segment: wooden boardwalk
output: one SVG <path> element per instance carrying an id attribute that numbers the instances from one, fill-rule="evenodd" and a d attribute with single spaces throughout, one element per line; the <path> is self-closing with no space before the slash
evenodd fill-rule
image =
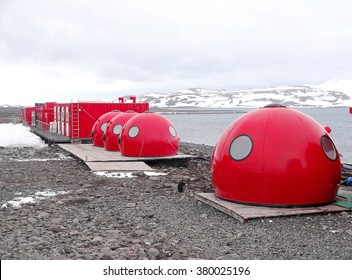
<path id="1" fill-rule="evenodd" d="M 87 165 L 92 171 L 149 171 L 154 170 L 144 162 L 169 161 L 188 162 L 192 158 L 194 158 L 194 156 L 182 154 L 178 154 L 174 156 L 158 157 L 128 157 L 122 156 L 120 152 L 114 151 L 108 151 L 101 147 L 97 147 L 91 144 L 58 144 L 61 148 L 67 151 L 84 161 Z"/>
<path id="2" fill-rule="evenodd" d="M 242 204 L 224 200 L 216 197 L 214 193 L 197 193 L 193 196 L 198 200 L 223 212 L 231 216 L 244 223 L 251 219 L 258 218 L 263 218 L 285 216 L 326 213 L 335 212 L 351 211 L 349 209 L 338 206 L 333 204 L 329 204 L 324 206 L 300 207 L 282 208 L 284 207 L 272 207 L 258 206 Z"/>
<path id="3" fill-rule="evenodd" d="M 42 130 L 38 128 L 33 126 L 32 128 L 31 126 L 31 132 L 37 135 L 43 139 L 46 140 L 44 141 L 50 145 L 54 143 L 70 143 L 71 141 L 69 137 L 60 134 L 54 133 L 52 133 L 48 131 Z"/>
<path id="4" fill-rule="evenodd" d="M 133 162 L 129 161 L 125 162 L 113 162 L 109 161 L 111 162 L 85 162 L 88 167 L 93 171 L 119 171 L 123 172 L 132 171 L 153 171 L 153 168 L 152 168 L 146 164 L 147 163 L 137 161 Z"/>

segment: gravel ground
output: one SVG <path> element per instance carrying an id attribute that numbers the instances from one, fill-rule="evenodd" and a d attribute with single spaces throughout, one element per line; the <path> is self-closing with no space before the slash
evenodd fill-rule
<path id="1" fill-rule="evenodd" d="M 0 255 L 1 259 L 196 259 L 352 259 L 352 212 L 322 215 L 310 215 L 250 220 L 244 224 L 229 216 L 207 205 L 197 201 L 192 195 L 197 192 L 212 192 L 209 163 L 212 147 L 183 143 L 180 151 L 200 156 L 187 166 L 154 165 L 158 172 L 168 173 L 163 176 L 148 176 L 143 173 L 136 173 L 134 178 L 114 178 L 98 175 L 90 171 L 82 161 L 74 158 L 57 146 L 53 146 L 40 149 L 30 148 L 0 148 L 0 216 L 1 222 L 0 245 Z M 34 200 L 18 207 L 11 206 L 11 201 L 19 202 L 20 197 Z M 178 191 L 177 186 L 182 179 L 186 184 L 186 190 L 182 193 Z"/>

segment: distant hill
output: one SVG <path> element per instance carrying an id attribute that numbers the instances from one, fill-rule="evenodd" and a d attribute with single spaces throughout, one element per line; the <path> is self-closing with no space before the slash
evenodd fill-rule
<path id="1" fill-rule="evenodd" d="M 344 106 L 352 106 L 352 80 L 342 80 L 332 79 L 320 85 L 301 85 L 260 88 L 237 90 L 228 90 L 226 89 L 214 90 L 199 88 L 193 88 L 182 90 L 175 92 L 155 92 L 143 94 L 138 96 L 138 102 L 149 102 L 151 107 L 166 108 L 189 107 L 212 108 L 236 108 L 240 107 L 247 108 L 255 108 L 262 107 L 271 103 L 279 103 L 287 106 L 296 107 L 321 107 Z M 24 106 L 15 105 L 0 104 L 0 108 L 20 108 Z M 114 102 L 111 98 L 108 102 Z"/>
<path id="2" fill-rule="evenodd" d="M 0 106 L 0 122 L 3 123 L 17 123 L 21 115 L 21 107 L 17 106 L 18 107 L 10 106 Z"/>
<path id="3" fill-rule="evenodd" d="M 231 91 L 227 90 L 210 90 L 199 88 L 193 88 L 172 93 L 150 93 L 139 96 L 138 99 L 141 102 L 149 102 L 151 107 L 197 107 L 220 108 L 247 107 L 261 107 L 271 103 L 278 103 L 289 106 L 296 107 L 319 107 L 342 106 L 348 106 L 352 105 L 352 80 L 331 80 L 319 86 L 308 85 L 275 87 L 259 89 L 251 89 Z"/>
<path id="4" fill-rule="evenodd" d="M 15 105 L 3 104 L 1 105 L 0 103 L 0 108 L 20 108 L 24 107 L 20 105 Z"/>

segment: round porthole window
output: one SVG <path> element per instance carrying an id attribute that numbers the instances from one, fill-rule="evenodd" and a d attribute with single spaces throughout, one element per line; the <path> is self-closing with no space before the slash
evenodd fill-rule
<path id="1" fill-rule="evenodd" d="M 230 146 L 230 150 L 229 151 L 230 155 L 234 160 L 238 161 L 243 160 L 248 157 L 251 152 L 253 147 L 253 143 L 251 138 L 247 135 L 240 135 L 233 140 Z"/>
<path id="2" fill-rule="evenodd" d="M 175 137 L 177 136 L 177 134 L 176 130 L 173 126 L 169 126 L 169 131 L 172 136 Z"/>
<path id="3" fill-rule="evenodd" d="M 114 125 L 113 132 L 116 136 L 117 135 L 121 133 L 122 129 L 122 125 L 118 124 L 115 126 Z"/>
<path id="4" fill-rule="evenodd" d="M 324 135 L 321 138 L 321 146 L 326 156 L 331 160 L 336 160 L 337 156 L 337 154 L 335 146 L 331 139 L 328 136 Z"/>
<path id="5" fill-rule="evenodd" d="M 101 125 L 101 129 L 104 133 L 105 132 L 108 124 L 107 122 L 106 122 Z"/>
<path id="6" fill-rule="evenodd" d="M 132 138 L 136 137 L 137 136 L 139 132 L 139 128 L 136 126 L 132 126 L 134 127 L 131 127 L 128 133 L 128 135 Z"/>

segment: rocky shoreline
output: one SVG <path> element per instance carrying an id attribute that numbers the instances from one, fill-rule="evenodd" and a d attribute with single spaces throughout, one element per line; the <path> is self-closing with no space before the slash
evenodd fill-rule
<path id="1" fill-rule="evenodd" d="M 31 148 L 0 148 L 0 204 L 1 234 L 0 232 L 0 256 L 2 260 L 7 259 L 118 259 L 133 260 L 158 259 L 351 259 L 352 235 L 352 212 L 322 215 L 310 215 L 252 220 L 243 224 L 233 218 L 198 201 L 192 196 L 196 192 L 213 192 L 210 174 L 210 158 L 213 147 L 182 142 L 181 152 L 198 156 L 186 166 L 160 164 L 152 166 L 157 172 L 168 175 L 150 176 L 140 172 L 129 178 L 100 176 L 90 171 L 85 164 L 55 145 L 41 149 Z M 184 192 L 179 192 L 177 186 L 182 180 L 186 186 Z M 25 202 L 26 198 L 28 203 L 15 207 L 15 203 Z"/>

